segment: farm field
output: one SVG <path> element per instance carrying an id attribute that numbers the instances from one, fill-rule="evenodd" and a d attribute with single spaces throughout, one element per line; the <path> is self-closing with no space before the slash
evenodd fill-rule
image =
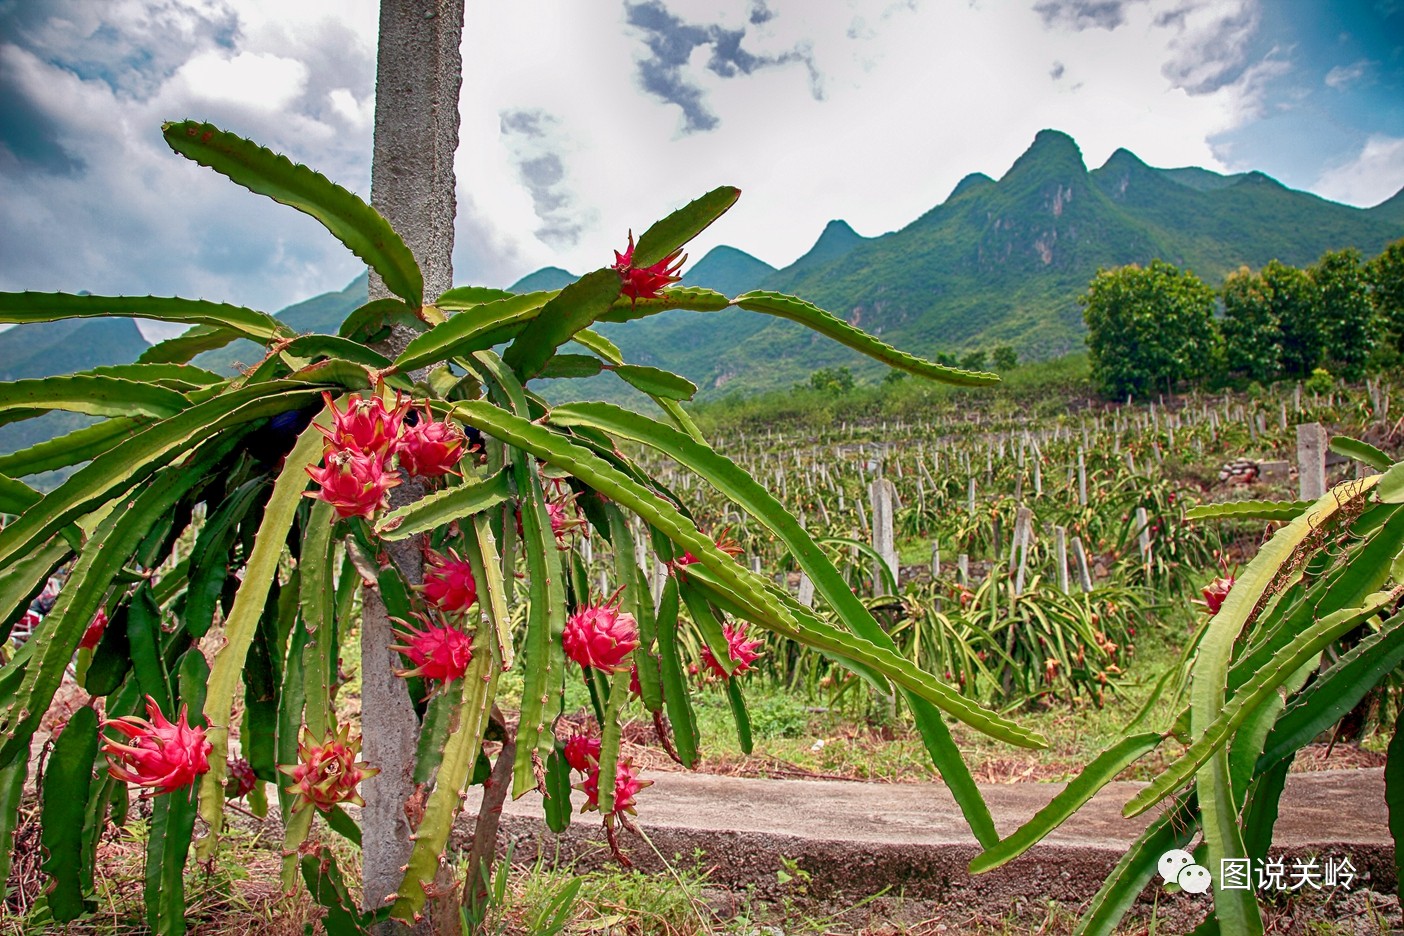
<path id="1" fill-rule="evenodd" d="M 1237 500 L 1296 500 L 1297 424 L 1316 423 L 1394 454 L 1401 443 L 1399 422 L 1389 419 L 1389 383 L 1304 390 L 1289 384 L 1254 393 L 1176 396 L 1130 406 L 1094 403 L 1062 363 L 1015 381 L 1012 395 L 940 392 L 915 404 L 905 387 L 846 400 L 790 397 L 783 408 L 754 404 L 741 420 L 718 405 L 697 415 L 718 451 L 751 473 L 796 517 L 891 636 L 899 652 L 957 690 L 1049 738 L 1046 750 L 1019 750 L 956 724 L 954 736 L 977 782 L 1068 780 L 1133 725 L 1165 732 L 1183 706 L 1184 651 L 1205 619 L 1200 589 L 1249 560 L 1270 528 L 1262 521 L 1185 520 L 1194 505 Z M 817 653 L 772 634 L 754 633 L 757 656 L 744 674 L 726 682 L 710 675 L 704 639 L 686 626 L 679 654 L 703 688 L 692 704 L 702 771 L 742 776 L 918 783 L 938 779 L 907 709 Z M 622 871 L 588 874 L 570 911 L 579 932 L 595 931 L 630 908 L 630 932 L 746 932 L 783 920 L 786 932 L 933 932 L 953 921 L 969 932 L 1065 932 L 1076 918 L 1068 908 L 1034 908 L 1006 919 L 910 920 L 886 902 L 878 915 L 822 907 L 804 893 L 802 869 L 793 869 L 793 903 L 723 900 L 706 883 L 705 867 L 681 862 L 667 886 Z M 276 843 L 239 820 L 212 876 L 191 865 L 186 874 L 192 932 L 220 932 L 231 917 L 293 933 L 318 912 L 305 895 L 286 899 L 247 869 L 277 864 Z M 807 605 L 815 592 L 792 554 L 740 504 L 643 451 L 632 454 L 723 546 Z M 140 932 L 136 893 L 149 805 L 133 802 L 135 820 L 99 845 L 106 858 L 96 886 L 103 912 L 71 932 Z M 1311 744 L 1294 761 L 1292 770 L 1379 766 L 1399 704 L 1397 687 L 1373 694 L 1349 732 Z M 515 876 L 493 911 L 504 932 L 534 932 L 569 884 L 569 875 L 540 869 Z M 633 706 L 622 713 L 621 753 L 643 773 L 676 769 L 646 711 Z M 44 926 L 45 908 L 36 852 L 18 854 L 4 924 L 21 929 Z M 563 539 L 595 593 L 609 595 L 620 567 L 611 546 L 580 523 Z M 560 736 L 594 729 L 599 716 L 592 686 L 569 679 Z M 360 714 L 359 660 L 343 651 L 332 698 L 342 719 Z M 1173 739 L 1120 774 L 1123 779 L 1152 779 L 1184 750 Z M 687 564 L 647 562 L 644 569 L 657 597 Z M 521 682 L 508 672 L 497 693 L 510 721 L 521 699 Z M 1327 483 L 1364 473 L 1354 460 L 1331 457 Z M 62 721 L 81 694 L 73 687 L 60 695 L 48 727 Z M 357 850 L 333 838 L 344 867 L 355 870 Z M 636 556 L 652 554 L 641 530 L 634 530 Z M 259 811 L 257 793 L 234 809 Z M 647 816 L 647 789 L 638 793 L 638 812 Z M 1125 932 L 1145 931 L 1138 919 Z"/>

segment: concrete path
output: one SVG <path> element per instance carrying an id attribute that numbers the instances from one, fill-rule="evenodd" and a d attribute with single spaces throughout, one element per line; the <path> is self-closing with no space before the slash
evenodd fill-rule
<path id="1" fill-rule="evenodd" d="M 679 773 L 654 773 L 655 783 L 639 795 L 637 823 L 652 844 L 625 832 L 620 841 L 637 866 L 648 871 L 663 871 L 660 855 L 689 864 L 698 850 L 714 884 L 776 896 L 782 860 L 792 860 L 811 875 L 811 893 L 856 899 L 889 888 L 915 899 L 960 903 L 997 914 L 1014 900 L 1055 899 L 1074 906 L 1090 898 L 1151 816 L 1122 820 L 1120 808 L 1144 784 L 1125 782 L 1108 785 L 1068 823 L 1022 857 L 992 872 L 974 878 L 964 870 L 979 850 L 945 786 L 930 784 L 876 784 L 834 781 L 762 780 Z M 1388 833 L 1382 769 L 1295 773 L 1289 779 L 1276 828 L 1272 857 L 1348 856 L 1360 876 L 1354 886 L 1387 893 L 1394 888 L 1393 845 Z M 503 836 L 516 842 L 517 859 L 539 854 L 589 867 L 611 862 L 595 814 L 578 815 L 567 834 L 557 837 L 543 827 L 540 797 L 530 793 L 504 810 Z M 1050 800 L 1062 784 L 1021 783 L 981 786 L 1001 835 L 1009 834 Z"/>

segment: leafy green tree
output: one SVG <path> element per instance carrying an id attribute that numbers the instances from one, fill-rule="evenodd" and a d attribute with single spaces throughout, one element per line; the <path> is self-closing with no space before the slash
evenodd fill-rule
<path id="1" fill-rule="evenodd" d="M 1133 265 L 1099 272 L 1079 301 L 1083 305 L 1093 382 L 1108 396 L 1143 395 L 1159 388 L 1170 389 L 1178 383 L 1195 380 L 1211 372 L 1219 353 L 1220 339 L 1214 318 L 1215 292 L 1194 274 L 1157 259 L 1145 268 Z"/>
<path id="2" fill-rule="evenodd" d="M 982 349 L 978 349 L 966 353 L 960 360 L 960 365 L 961 369 L 978 371 L 986 369 L 987 363 L 987 353 Z"/>
<path id="3" fill-rule="evenodd" d="M 1386 337 L 1398 351 L 1404 351 L 1404 238 L 1389 245 L 1385 250 L 1366 265 L 1365 274 L 1371 288 L 1371 296 L 1378 322 Z"/>
<path id="4" fill-rule="evenodd" d="M 837 394 L 844 394 L 852 390 L 855 384 L 854 376 L 847 365 L 835 368 L 822 368 L 816 371 L 811 375 L 810 388 L 821 392 Z"/>
<path id="5" fill-rule="evenodd" d="M 1230 371 L 1243 374 L 1251 380 L 1266 384 L 1280 376 L 1281 338 L 1281 324 L 1262 276 L 1244 267 L 1226 277 L 1222 292 L 1224 315 L 1221 323 L 1227 367 Z"/>
<path id="6" fill-rule="evenodd" d="M 1012 370 L 1018 366 L 1018 354 L 1010 345 L 999 345 L 993 350 L 992 361 L 994 369 L 998 372 Z"/>
<path id="7" fill-rule="evenodd" d="M 1323 335 L 1320 327 L 1318 291 L 1307 272 L 1275 260 L 1268 263 L 1260 273 L 1263 292 L 1278 321 L 1280 329 L 1280 375 L 1289 378 L 1305 378 L 1318 366 L 1323 356 Z"/>
<path id="8" fill-rule="evenodd" d="M 901 383 L 908 375 L 903 372 L 894 370 L 890 370 L 884 376 L 882 380 L 882 385 L 891 387 Z"/>
<path id="9" fill-rule="evenodd" d="M 1319 317 L 1324 355 L 1335 365 L 1333 371 L 1348 380 L 1360 380 L 1375 342 L 1376 330 L 1375 313 L 1359 251 L 1353 248 L 1326 252 L 1308 272 L 1317 290 L 1320 313 Z"/>

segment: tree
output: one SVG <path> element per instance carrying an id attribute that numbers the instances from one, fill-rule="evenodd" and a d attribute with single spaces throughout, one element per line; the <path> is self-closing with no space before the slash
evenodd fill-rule
<path id="1" fill-rule="evenodd" d="M 1018 355 L 1012 346 L 1006 344 L 995 347 L 992 353 L 992 361 L 994 369 L 998 372 L 1003 372 L 1015 369 L 1018 363 Z"/>
<path id="2" fill-rule="evenodd" d="M 1319 319 L 1318 292 L 1306 271 L 1272 260 L 1260 271 L 1261 287 L 1268 303 L 1280 326 L 1280 375 L 1289 378 L 1306 378 L 1322 362 L 1323 342 Z"/>
<path id="3" fill-rule="evenodd" d="M 1281 364 L 1281 324 L 1262 277 L 1244 267 L 1226 277 L 1222 292 L 1224 311 L 1221 325 L 1227 370 L 1243 374 L 1252 380 L 1267 384 L 1279 377 Z"/>
<path id="4" fill-rule="evenodd" d="M 1178 383 L 1194 380 L 1211 372 L 1219 353 L 1220 340 L 1213 316 L 1215 305 L 1215 292 L 1194 274 L 1157 259 L 1145 268 L 1134 265 L 1098 272 L 1079 301 L 1083 305 L 1093 379 L 1107 396 L 1144 395 L 1156 389 L 1171 389 Z"/>
<path id="5" fill-rule="evenodd" d="M 894 387 L 906 380 L 909 375 L 904 372 L 896 370 L 890 370 L 882 377 L 882 385 L 890 387 Z"/>
<path id="6" fill-rule="evenodd" d="M 973 371 L 983 371 L 987 366 L 987 353 L 982 349 L 977 349 L 966 353 L 960 360 L 960 368 Z"/>
<path id="7" fill-rule="evenodd" d="M 822 368 L 811 374 L 810 387 L 815 390 L 826 393 L 837 394 L 843 394 L 852 390 L 855 384 L 854 376 L 847 365 L 835 368 Z"/>
<path id="8" fill-rule="evenodd" d="M 1359 380 L 1364 374 L 1365 365 L 1374 346 L 1376 335 L 1375 313 L 1359 251 L 1353 248 L 1326 252 L 1308 272 L 1316 289 L 1323 351 L 1325 356 L 1331 363 L 1333 372 L 1348 380 Z"/>
<path id="9" fill-rule="evenodd" d="M 1404 352 L 1404 238 L 1389 244 L 1383 252 L 1368 263 L 1365 268 L 1366 277 L 1371 289 L 1371 297 L 1378 323 L 1384 335 L 1399 351 Z"/>

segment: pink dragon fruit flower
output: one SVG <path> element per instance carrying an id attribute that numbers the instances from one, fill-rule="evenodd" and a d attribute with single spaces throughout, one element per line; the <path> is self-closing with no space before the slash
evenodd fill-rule
<path id="1" fill-rule="evenodd" d="M 1215 578 L 1210 584 L 1203 587 L 1201 592 L 1208 612 L 1212 615 L 1217 614 L 1235 583 L 1235 578 L 1231 575 Z"/>
<path id="2" fill-rule="evenodd" d="M 378 773 L 380 769 L 370 767 L 357 759 L 361 748 L 360 737 L 352 738 L 350 725 L 343 725 L 338 730 L 329 732 L 321 743 L 316 743 L 305 729 L 299 745 L 299 764 L 278 766 L 279 771 L 292 778 L 293 784 L 284 789 L 297 797 L 292 810 L 298 812 L 310 805 L 325 813 L 339 803 L 365 804 L 357 789 L 361 781 Z"/>
<path id="3" fill-rule="evenodd" d="M 747 640 L 748 635 L 745 624 L 735 625 L 728 623 L 723 626 L 723 633 L 727 642 L 730 658 L 734 665 L 731 676 L 738 676 L 750 670 L 753 664 L 760 656 L 756 649 L 761 646 L 761 640 Z M 702 663 L 713 674 L 721 678 L 729 678 L 727 674 L 708 646 L 704 645 L 702 649 Z"/>
<path id="4" fill-rule="evenodd" d="M 147 720 L 135 715 L 103 721 L 102 727 L 120 732 L 130 744 L 104 738 L 101 750 L 107 755 L 109 775 L 120 781 L 148 788 L 159 794 L 168 793 L 187 787 L 209 769 L 208 757 L 213 745 L 205 738 L 205 728 L 189 726 L 187 708 L 182 706 L 175 724 L 166 719 L 155 700 L 148 695 L 146 699 Z"/>
<path id="5" fill-rule="evenodd" d="M 573 498 L 567 498 L 561 501 L 552 501 L 547 504 L 547 509 L 551 530 L 560 545 L 565 548 L 565 539 L 575 530 L 585 524 L 585 520 L 581 516 L 571 514 L 570 508 L 573 504 Z"/>
<path id="6" fill-rule="evenodd" d="M 623 813 L 636 814 L 636 795 L 654 781 L 642 781 L 638 779 L 638 769 L 634 767 L 630 759 L 624 758 L 617 763 L 615 783 L 615 797 L 612 815 Z M 599 810 L 599 767 L 597 763 L 590 766 L 585 781 L 576 787 L 586 793 L 587 803 L 582 807 L 582 811 Z"/>
<path id="7" fill-rule="evenodd" d="M 729 536 L 729 528 L 723 528 L 717 535 L 714 542 L 718 549 L 730 557 L 734 559 L 742 554 L 744 549 L 737 541 Z M 681 557 L 673 560 L 672 565 L 675 570 L 701 561 L 688 549 Z"/>
<path id="8" fill-rule="evenodd" d="M 359 394 L 350 394 L 345 412 L 337 410 L 330 392 L 324 392 L 323 397 L 333 416 L 333 426 L 329 429 L 318 426 L 318 430 L 327 438 L 329 448 L 339 451 L 348 451 L 384 460 L 394 453 L 402 427 L 405 414 L 410 406 L 409 402 L 400 403 L 398 393 L 394 408 L 389 408 L 377 397 L 362 399 Z"/>
<path id="9" fill-rule="evenodd" d="M 306 471 L 320 486 L 320 490 L 303 495 L 330 502 L 341 518 L 359 517 L 371 518 L 377 510 L 388 505 L 388 491 L 401 483 L 395 473 L 387 472 L 380 456 L 361 454 L 353 451 L 327 450 L 324 467 L 307 466 Z"/>
<path id="10" fill-rule="evenodd" d="M 443 613 L 464 613 L 476 600 L 476 585 L 470 563 L 462 558 L 451 548 L 447 557 L 430 549 L 425 549 L 425 557 L 427 562 L 423 585 L 418 587 L 429 603 Z"/>
<path id="11" fill-rule="evenodd" d="M 448 421 L 434 422 L 427 409 L 425 415 L 415 426 L 405 429 L 399 440 L 398 449 L 399 464 L 412 475 L 420 477 L 438 477 L 448 474 L 457 474 L 455 468 L 465 453 L 465 438 L 463 432 L 456 426 Z"/>
<path id="12" fill-rule="evenodd" d="M 604 604 L 588 606 L 571 615 L 566 624 L 562 639 L 564 651 L 568 657 L 586 668 L 592 667 L 610 674 L 628 668 L 630 653 L 639 646 L 638 625 L 633 615 L 619 611 L 612 601 Z"/>
<path id="13" fill-rule="evenodd" d="M 579 772 L 587 774 L 592 770 L 597 770 L 602 741 L 599 737 L 581 733 L 573 735 L 567 740 L 564 746 L 564 758 L 570 767 Z"/>
<path id="14" fill-rule="evenodd" d="M 616 251 L 614 269 L 621 279 L 621 294 L 633 300 L 657 298 L 662 289 L 681 280 L 678 272 L 686 259 L 680 248 L 655 264 L 642 268 L 634 266 L 633 259 L 635 244 L 630 230 L 626 251 L 622 254 Z"/>
<path id="15" fill-rule="evenodd" d="M 101 641 L 109 621 L 104 609 L 99 609 L 86 629 L 78 645 L 80 649 L 95 649 Z"/>
<path id="16" fill-rule="evenodd" d="M 398 620 L 408 630 L 395 632 L 406 643 L 389 648 L 406 655 L 414 666 L 410 669 L 396 672 L 401 677 L 419 676 L 427 680 L 446 684 L 462 677 L 473 657 L 472 636 L 446 624 L 436 624 L 424 615 L 414 614 L 425 626 L 421 629 L 415 629 L 406 622 Z"/>

